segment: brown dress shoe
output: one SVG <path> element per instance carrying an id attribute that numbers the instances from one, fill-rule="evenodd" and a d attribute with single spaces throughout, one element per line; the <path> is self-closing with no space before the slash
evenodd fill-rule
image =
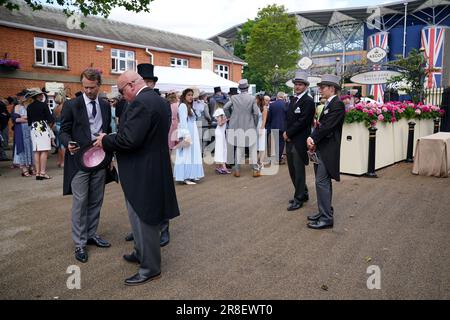
<path id="1" fill-rule="evenodd" d="M 240 177 L 240 172 L 239 171 L 235 171 L 234 174 L 235 177 Z"/>

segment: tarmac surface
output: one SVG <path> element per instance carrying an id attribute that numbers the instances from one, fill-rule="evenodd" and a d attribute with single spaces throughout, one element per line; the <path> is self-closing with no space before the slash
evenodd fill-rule
<path id="1" fill-rule="evenodd" d="M 412 164 L 402 163 L 377 171 L 378 179 L 344 175 L 339 183 L 333 182 L 333 204 L 335 211 L 335 224 L 332 230 L 311 230 L 306 227 L 306 216 L 317 212 L 313 172 L 311 165 L 307 169 L 307 184 L 310 190 L 310 200 L 299 210 L 290 213 L 286 209 L 293 190 L 286 166 L 280 166 L 277 175 L 253 178 L 249 169 L 244 167 L 239 178 L 214 174 L 212 166 L 205 166 L 206 178 L 197 185 L 176 185 L 181 215 L 170 223 L 171 243 L 162 249 L 162 278 L 143 285 L 129 288 L 123 284 L 124 279 L 136 273 L 138 266 L 124 261 L 121 256 L 132 251 L 132 244 L 123 240 L 130 228 L 120 185 L 107 184 L 98 233 L 113 245 L 106 249 L 88 246 L 89 262 L 83 264 L 75 260 L 73 243 L 71 239 L 71 196 L 62 197 L 62 170 L 56 167 L 53 155 L 48 170 L 53 179 L 44 181 L 21 177 L 19 169 L 9 169 L 10 162 L 0 162 L 0 299 L 279 299 L 450 299 L 450 179 L 416 176 L 411 174 Z M 81 289 L 67 289 L 69 275 L 66 271 L 70 265 L 79 265 L 81 272 Z M 367 282 L 374 283 L 370 266 L 379 267 L 381 289 L 368 289 Z"/>

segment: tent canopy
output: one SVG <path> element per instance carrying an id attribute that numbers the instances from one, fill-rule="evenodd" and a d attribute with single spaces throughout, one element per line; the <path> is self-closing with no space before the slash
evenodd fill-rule
<path id="1" fill-rule="evenodd" d="M 155 66 L 154 71 L 154 75 L 159 78 L 156 87 L 162 92 L 166 92 L 171 90 L 182 91 L 187 88 L 195 87 L 208 93 L 214 93 L 214 87 L 220 86 L 223 92 L 228 92 L 230 87 L 238 87 L 238 83 L 233 82 L 219 76 L 215 73 L 211 71 L 202 69 L 180 68 Z"/>

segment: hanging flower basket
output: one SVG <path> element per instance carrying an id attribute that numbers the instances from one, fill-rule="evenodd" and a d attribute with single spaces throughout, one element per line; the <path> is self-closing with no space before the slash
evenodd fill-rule
<path id="1" fill-rule="evenodd" d="M 20 68 L 20 64 L 19 61 L 10 59 L 0 59 L 0 69 L 6 71 L 13 71 Z"/>

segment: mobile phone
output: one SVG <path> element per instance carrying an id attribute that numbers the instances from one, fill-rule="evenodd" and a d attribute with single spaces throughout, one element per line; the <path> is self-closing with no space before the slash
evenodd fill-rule
<path id="1" fill-rule="evenodd" d="M 78 148 L 76 147 L 80 147 L 79 146 L 78 142 L 73 141 L 69 141 L 69 145 L 73 145 L 71 146 Z"/>

